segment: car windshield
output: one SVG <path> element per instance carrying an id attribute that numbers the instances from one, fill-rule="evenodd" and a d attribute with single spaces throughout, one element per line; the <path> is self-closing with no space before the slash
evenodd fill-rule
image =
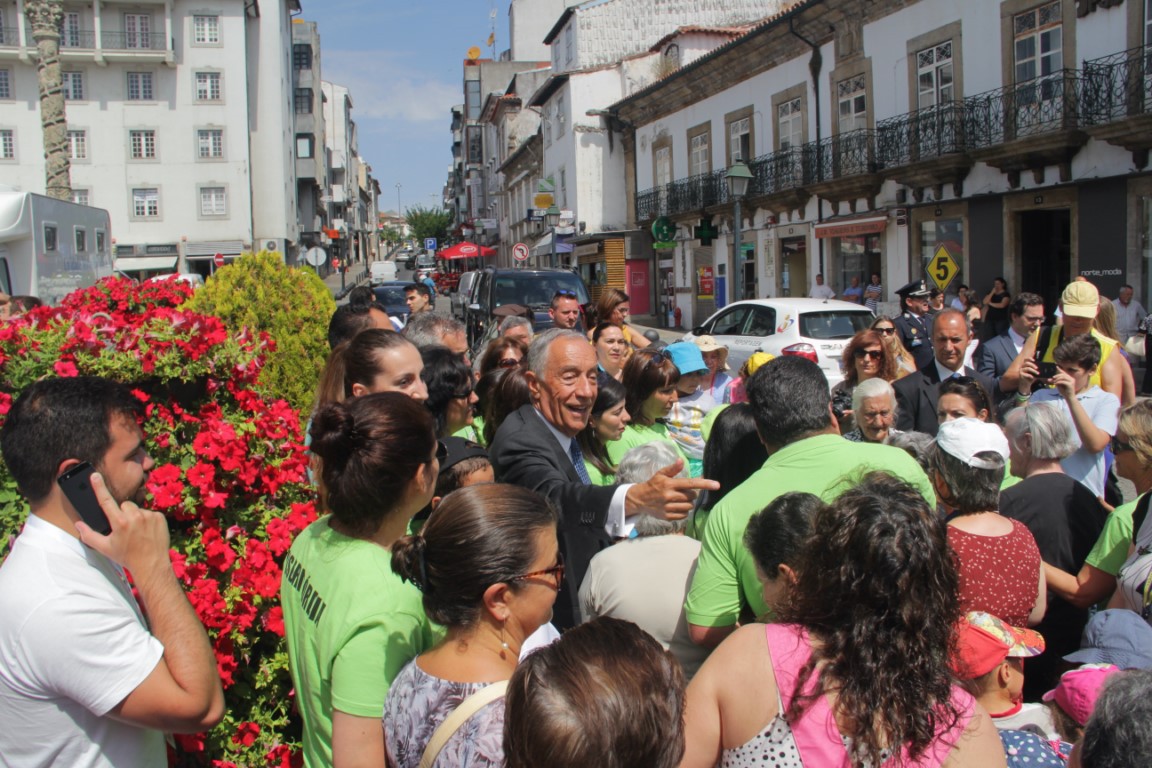
<path id="1" fill-rule="evenodd" d="M 858 311 L 848 310 L 834 310 L 805 313 L 801 314 L 799 332 L 801 336 L 815 339 L 849 339 L 857 332 L 868 328 L 873 319 L 872 313 L 865 310 Z"/>
<path id="2" fill-rule="evenodd" d="M 528 306 L 549 306 L 554 296 L 558 291 L 570 291 L 575 293 L 580 304 L 588 304 L 588 298 L 582 282 L 574 275 L 570 273 L 557 272 L 544 275 L 537 274 L 513 275 L 501 275 L 496 278 L 494 305 L 499 306 L 507 304 L 522 304 Z"/>
<path id="3" fill-rule="evenodd" d="M 377 301 L 387 306 L 396 306 L 405 304 L 405 293 L 402 287 L 379 287 L 374 289 L 374 293 Z"/>

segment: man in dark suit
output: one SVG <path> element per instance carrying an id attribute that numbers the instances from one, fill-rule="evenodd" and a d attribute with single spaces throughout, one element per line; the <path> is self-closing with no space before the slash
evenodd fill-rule
<path id="1" fill-rule="evenodd" d="M 931 361 L 933 355 L 930 341 L 931 333 L 931 321 L 929 302 L 930 291 L 922 279 L 908 283 L 895 292 L 901 297 L 902 314 L 893 321 L 897 333 L 906 349 L 912 354 L 917 368 L 921 369 Z"/>
<path id="2" fill-rule="evenodd" d="M 1010 307 L 1010 326 L 1005 332 L 981 344 L 977 352 L 976 369 L 994 380 L 995 384 L 992 394 L 998 403 L 1017 390 L 1019 375 L 1005 375 L 1022 349 L 1027 338 L 1041 326 L 1045 317 L 1042 297 L 1033 293 L 1023 292 L 1017 295 Z"/>
<path id="3" fill-rule="evenodd" d="M 562 629 L 574 626 L 579 620 L 578 591 L 592 557 L 615 538 L 627 536 L 631 530 L 630 517 L 643 513 L 667 520 L 681 519 L 691 511 L 696 490 L 718 490 L 718 482 L 676 478 L 683 461 L 669 466 L 644 483 L 606 486 L 591 486 L 576 437 L 587 425 L 597 393 L 597 358 L 593 348 L 581 333 L 557 328 L 538 337 L 530 348 L 526 375 L 533 402 L 512 413 L 496 431 L 489 454 L 498 481 L 523 486 L 546 496 L 560 511 L 558 538 L 566 566 L 564 586 L 554 606 L 553 624 Z"/>
<path id="4" fill-rule="evenodd" d="M 931 341 L 932 359 L 916 373 L 911 374 L 893 383 L 898 405 L 897 428 L 902 431 L 919 431 L 935 436 L 938 429 L 937 407 L 939 398 L 939 384 L 945 379 L 961 376 L 974 377 L 991 396 L 993 383 L 990 378 L 964 365 L 965 353 L 970 340 L 970 334 L 964 313 L 947 308 L 936 315 L 932 328 Z"/>

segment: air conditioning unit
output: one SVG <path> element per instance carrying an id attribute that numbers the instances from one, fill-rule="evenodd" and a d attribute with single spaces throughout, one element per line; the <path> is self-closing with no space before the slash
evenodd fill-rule
<path id="1" fill-rule="evenodd" d="M 265 250 L 270 251 L 274 251 L 278 250 L 278 245 L 277 241 L 273 240 L 268 240 L 264 245 Z"/>

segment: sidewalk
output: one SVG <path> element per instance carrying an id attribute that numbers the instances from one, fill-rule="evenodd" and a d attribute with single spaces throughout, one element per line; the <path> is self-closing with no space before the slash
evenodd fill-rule
<path id="1" fill-rule="evenodd" d="M 344 290 L 341 289 L 341 273 L 337 271 L 322 279 L 338 302 L 342 299 L 357 285 L 367 281 L 367 268 L 356 265 L 345 274 L 344 279 Z"/>

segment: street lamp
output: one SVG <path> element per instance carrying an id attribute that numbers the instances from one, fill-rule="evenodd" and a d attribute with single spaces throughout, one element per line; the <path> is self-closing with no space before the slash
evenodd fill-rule
<path id="1" fill-rule="evenodd" d="M 544 213 L 545 224 L 551 229 L 551 250 L 550 267 L 556 267 L 556 250 L 557 228 L 561 213 L 554 202 Z"/>
<path id="2" fill-rule="evenodd" d="M 733 263 L 734 267 L 734 290 L 735 300 L 744 299 L 743 279 L 744 275 L 743 262 L 741 223 L 742 219 L 741 208 L 741 201 L 747 192 L 749 184 L 753 176 L 745 163 L 741 160 L 737 160 L 727 171 L 726 178 L 729 194 L 733 201 L 734 209 L 733 243 L 734 253 Z"/>
<path id="3" fill-rule="evenodd" d="M 402 208 L 401 203 L 401 192 L 402 184 L 398 182 L 395 185 L 397 193 L 397 203 L 398 201 L 397 216 L 403 218 Z"/>

